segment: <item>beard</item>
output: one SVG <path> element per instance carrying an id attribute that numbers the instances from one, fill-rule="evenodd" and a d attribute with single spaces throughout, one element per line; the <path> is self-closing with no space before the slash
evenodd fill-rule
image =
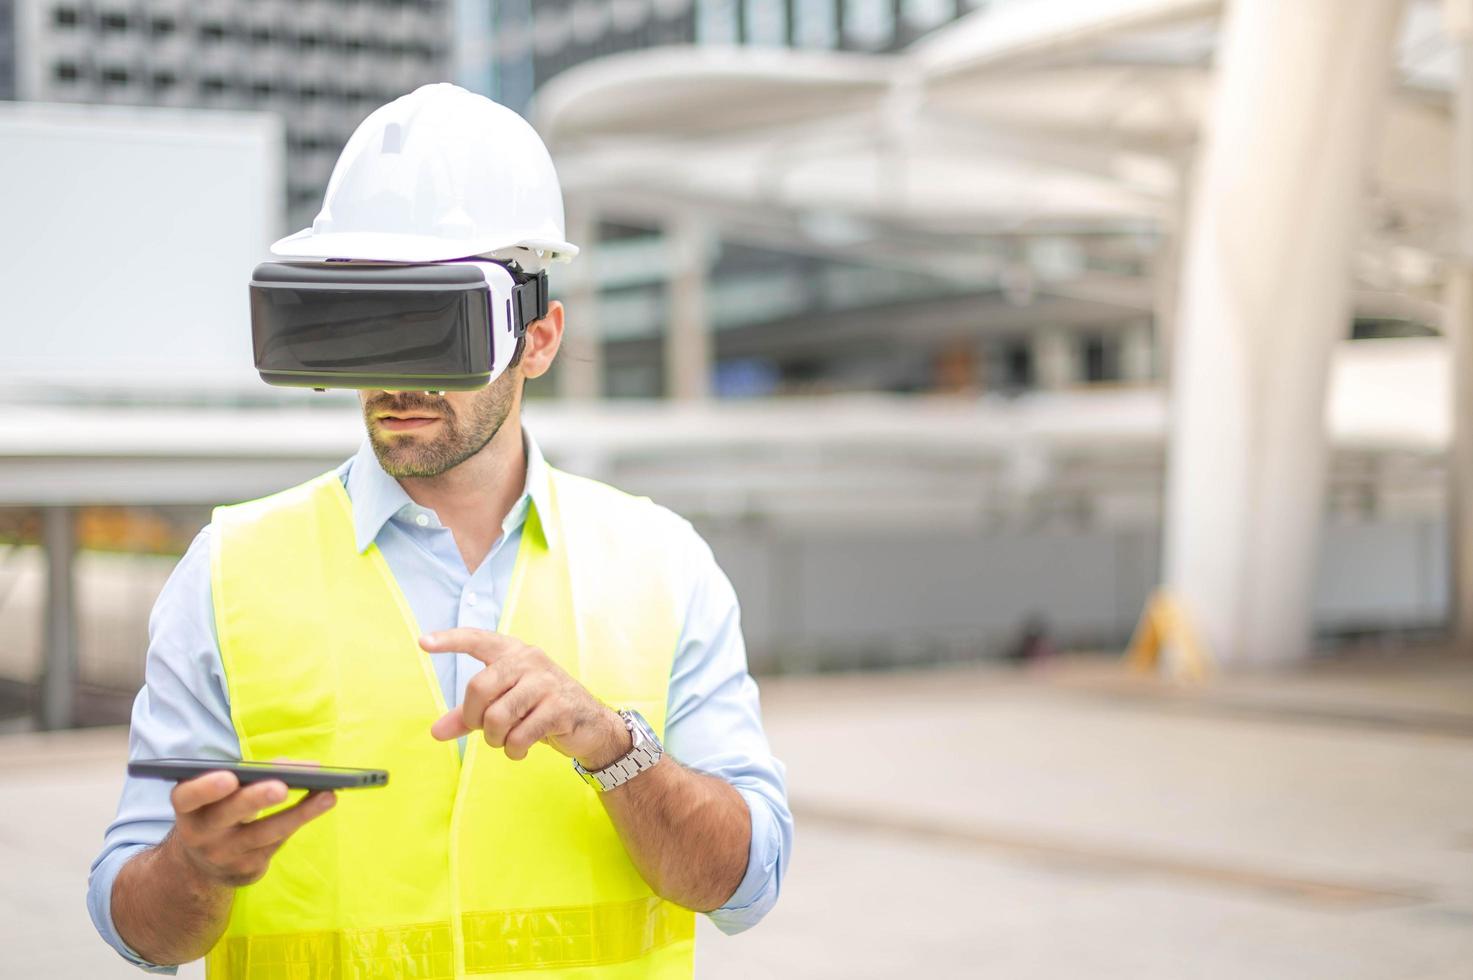
<path id="1" fill-rule="evenodd" d="M 401 391 L 394 393 L 381 392 L 363 402 L 364 420 L 374 453 L 385 472 L 394 477 L 437 477 L 473 456 L 493 439 L 507 419 L 514 404 L 514 371 L 507 370 L 497 381 L 478 392 L 462 417 L 447 399 L 422 392 Z M 440 417 L 440 432 L 434 439 L 428 439 L 412 434 L 401 435 L 381 431 L 374 419 L 376 412 L 405 413 L 414 410 L 428 411 Z"/>

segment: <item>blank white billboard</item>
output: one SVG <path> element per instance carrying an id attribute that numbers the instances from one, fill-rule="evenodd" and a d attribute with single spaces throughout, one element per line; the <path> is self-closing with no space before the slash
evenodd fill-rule
<path id="1" fill-rule="evenodd" d="M 284 232 L 284 147 L 281 120 L 268 114 L 134 107 L 0 103 L 0 399 L 33 396 L 37 392 L 99 393 L 156 389 L 179 391 L 262 389 L 252 364 L 246 287 L 254 264 L 267 257 L 268 244 Z"/>

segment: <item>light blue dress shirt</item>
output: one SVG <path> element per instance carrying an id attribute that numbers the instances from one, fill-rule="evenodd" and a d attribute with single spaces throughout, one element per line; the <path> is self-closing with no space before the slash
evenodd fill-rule
<path id="1" fill-rule="evenodd" d="M 736 594 L 705 543 L 692 528 L 688 536 L 686 616 L 670 679 L 665 748 L 684 765 L 728 780 L 747 802 L 752 824 L 747 874 L 727 904 L 707 915 L 722 931 L 732 935 L 754 925 L 775 904 L 791 850 L 793 821 L 787 804 L 784 766 L 770 752 L 761 724 L 757 686 L 748 673 Z M 368 442 L 338 469 L 352 503 L 358 549 L 376 541 L 424 633 L 458 627 L 496 629 L 529 506 L 543 508 L 547 492 L 547 466 L 534 439 L 524 430 L 527 470 L 525 490 L 504 521 L 501 536 L 476 571 L 467 571 L 450 531 L 432 511 L 413 503 L 398 482 L 382 470 Z M 163 588 L 150 617 L 145 681 L 132 709 L 129 758 L 188 757 L 240 759 L 212 614 L 208 525 L 199 533 Z M 113 883 L 124 862 L 161 841 L 173 825 L 169 782 L 130 778 L 125 781 L 118 810 L 91 870 L 87 902 L 93 922 L 103 938 L 128 960 L 153 972 L 175 972 L 143 961 L 117 935 L 110 909 Z M 483 665 L 465 653 L 431 655 L 447 705 L 460 705 L 467 682 Z"/>

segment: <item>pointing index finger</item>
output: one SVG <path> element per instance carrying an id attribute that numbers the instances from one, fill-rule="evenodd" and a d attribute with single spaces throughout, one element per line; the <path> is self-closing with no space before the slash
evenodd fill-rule
<path id="1" fill-rule="evenodd" d="M 460 627 L 427 634 L 418 638 L 421 648 L 430 653 L 465 653 L 487 665 L 491 664 L 505 648 L 510 639 L 492 631 L 472 628 Z"/>

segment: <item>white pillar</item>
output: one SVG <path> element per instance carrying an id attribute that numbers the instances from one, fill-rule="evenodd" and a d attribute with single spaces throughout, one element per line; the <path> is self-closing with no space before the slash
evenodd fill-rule
<path id="1" fill-rule="evenodd" d="M 1152 264 L 1153 365 L 1158 369 L 1153 373 L 1169 386 L 1171 366 L 1174 362 L 1174 335 L 1180 300 L 1180 278 L 1182 274 L 1182 249 L 1189 223 L 1191 190 L 1196 170 L 1193 156 L 1183 156 L 1176 163 L 1176 182 L 1169 216 L 1163 229 L 1161 242 Z"/>
<path id="2" fill-rule="evenodd" d="M 1060 327 L 1046 327 L 1037 330 L 1034 337 L 1033 350 L 1037 388 L 1048 391 L 1063 390 L 1076 382 L 1078 374 L 1072 334 Z"/>
<path id="3" fill-rule="evenodd" d="M 1184 254 L 1180 313 L 1175 331 L 1164 566 L 1167 584 L 1220 662 L 1283 662 L 1307 656 L 1311 639 L 1311 602 L 1324 488 L 1326 387 L 1331 350 L 1349 324 L 1352 251 L 1363 205 L 1370 142 L 1390 81 L 1390 58 L 1399 7 L 1397 0 L 1232 0 L 1224 14 L 1214 97 L 1205 130 Z"/>
<path id="4" fill-rule="evenodd" d="M 1455 102 L 1454 153 L 1454 180 L 1460 216 L 1457 254 L 1450 264 L 1444 330 L 1450 342 L 1452 394 L 1452 441 L 1449 453 L 1449 516 L 1452 563 L 1452 627 L 1457 651 L 1473 652 L 1473 1 L 1449 0 L 1445 8 L 1448 24 L 1460 44 L 1460 60 Z"/>
<path id="5" fill-rule="evenodd" d="M 1452 406 L 1452 438 L 1448 453 L 1449 533 L 1452 566 L 1451 613 L 1450 627 L 1455 641 L 1454 649 L 1467 654 L 1473 653 L 1473 264 L 1465 259 L 1450 270 L 1444 328 L 1450 342 Z M 1470 64 L 1465 54 L 1464 66 Z"/>
<path id="6" fill-rule="evenodd" d="M 701 400 L 710 397 L 713 366 L 712 344 L 707 295 L 710 249 L 710 231 L 705 221 L 694 215 L 686 215 L 665 227 L 671 261 L 671 278 L 669 284 L 669 319 L 664 351 L 667 396 L 676 400 Z"/>
<path id="7" fill-rule="evenodd" d="M 567 293 L 565 331 L 558 359 L 558 393 L 562 398 L 580 400 L 596 399 L 602 394 L 604 369 L 603 346 L 599 313 L 599 284 L 594 265 L 597 254 L 597 215 L 583 202 L 570 201 L 567 225 L 569 240 L 580 247 L 580 254 L 566 267 L 569 286 Z"/>
<path id="8" fill-rule="evenodd" d="M 1121 332 L 1121 368 L 1122 380 L 1132 384 L 1144 385 L 1152 381 L 1155 374 L 1154 367 L 1156 354 L 1153 325 L 1150 320 L 1129 325 Z"/>

